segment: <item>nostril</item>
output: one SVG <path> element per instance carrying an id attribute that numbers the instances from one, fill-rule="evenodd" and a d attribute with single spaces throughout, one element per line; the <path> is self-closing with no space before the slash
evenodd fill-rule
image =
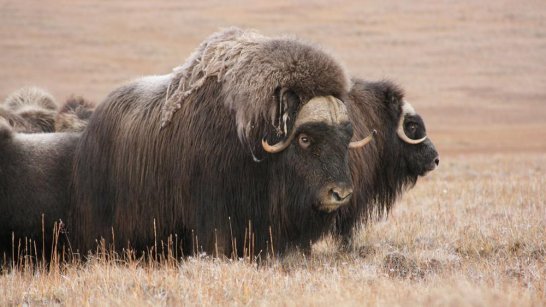
<path id="1" fill-rule="evenodd" d="M 335 201 L 341 201 L 342 199 L 342 198 L 337 191 L 332 191 L 332 194 Z"/>
<path id="2" fill-rule="evenodd" d="M 437 166 L 439 165 L 439 160 L 440 162 L 439 158 L 436 158 L 434 161 Z"/>
<path id="3" fill-rule="evenodd" d="M 333 199 L 338 202 L 344 201 L 346 199 L 351 196 L 353 191 L 352 189 L 342 188 L 333 188 L 331 191 Z"/>

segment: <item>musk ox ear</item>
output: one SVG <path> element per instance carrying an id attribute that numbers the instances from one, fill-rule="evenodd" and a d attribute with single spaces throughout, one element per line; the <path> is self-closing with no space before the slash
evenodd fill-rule
<path id="1" fill-rule="evenodd" d="M 262 141 L 265 140 L 270 144 L 275 144 L 285 139 L 291 132 L 293 128 L 298 110 L 301 104 L 301 99 L 294 91 L 288 88 L 282 88 L 280 87 L 275 90 L 274 100 L 275 99 L 270 111 L 271 116 L 268 123 L 267 121 L 265 128 L 261 133 L 252 138 L 252 141 L 248 140 L 250 144 L 250 148 L 254 161 L 259 162 L 263 159 L 265 152 L 262 146 Z"/>
<path id="2" fill-rule="evenodd" d="M 271 144 L 277 143 L 287 137 L 293 127 L 300 104 L 300 99 L 295 92 L 287 88 L 277 88 L 275 92 L 275 103 L 272 107 L 271 114 L 271 121 L 268 125 L 265 138 Z"/>
<path id="3" fill-rule="evenodd" d="M 278 90 L 277 98 L 278 106 L 276 112 L 276 117 L 274 123 L 275 127 L 277 128 L 278 136 L 286 137 L 288 133 L 292 129 L 300 102 L 300 98 L 290 89 L 283 88 Z"/>

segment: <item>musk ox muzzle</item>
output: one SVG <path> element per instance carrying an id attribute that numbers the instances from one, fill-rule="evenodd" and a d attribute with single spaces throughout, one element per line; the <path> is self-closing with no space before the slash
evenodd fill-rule
<path id="1" fill-rule="evenodd" d="M 317 209 L 328 213 L 334 211 L 343 206 L 348 204 L 350 200 L 353 193 L 353 187 L 351 184 L 343 183 L 337 183 L 325 186 L 319 193 L 319 203 Z"/>

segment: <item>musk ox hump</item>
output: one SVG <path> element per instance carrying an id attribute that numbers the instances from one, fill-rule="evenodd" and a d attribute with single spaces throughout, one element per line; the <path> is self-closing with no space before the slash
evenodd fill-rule
<path id="1" fill-rule="evenodd" d="M 53 96 L 44 90 L 37 87 L 26 87 L 16 91 L 7 97 L 3 104 L 7 111 L 9 111 L 25 120 L 28 125 L 19 125 L 18 132 L 53 132 L 57 108 L 57 104 Z"/>
<path id="2" fill-rule="evenodd" d="M 236 28 L 230 28 L 214 34 L 204 41 L 190 57 L 185 64 L 175 69 L 173 78 L 166 95 L 166 101 L 162 109 L 161 126 L 165 127 L 187 97 L 200 88 L 209 77 L 215 77 L 218 82 L 222 83 L 223 101 L 228 108 L 234 111 L 237 131 L 241 141 L 249 138 L 252 127 L 262 127 L 266 124 L 272 124 L 271 118 L 276 117 L 278 104 L 275 100 L 275 92 L 280 88 L 291 89 L 297 94 L 301 103 L 305 103 L 314 97 L 331 95 L 340 98 L 349 90 L 349 79 L 343 67 L 332 57 L 316 46 L 291 38 L 283 37 L 269 38 L 253 31 L 247 31 Z"/>
<path id="3" fill-rule="evenodd" d="M 20 111 L 26 107 L 30 107 L 49 110 L 56 111 L 58 106 L 55 99 L 51 94 L 44 90 L 40 88 L 36 87 L 26 87 L 18 90 L 14 92 L 7 97 L 3 103 L 7 109 L 16 112 Z"/>

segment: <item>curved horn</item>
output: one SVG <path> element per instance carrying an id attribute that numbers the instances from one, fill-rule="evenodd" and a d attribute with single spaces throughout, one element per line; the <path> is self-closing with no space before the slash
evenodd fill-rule
<path id="1" fill-rule="evenodd" d="M 294 137 L 295 133 L 292 133 L 287 139 L 276 144 L 272 145 L 271 145 L 264 139 L 262 139 L 262 146 L 265 151 L 269 153 L 277 153 L 282 151 L 288 147 L 292 141 Z"/>
<path id="2" fill-rule="evenodd" d="M 378 132 L 374 129 L 370 134 L 370 135 L 363 139 L 359 141 L 350 142 L 349 144 L 349 148 L 352 149 L 362 148 L 363 147 L 370 142 L 371 142 L 374 137 L 377 133 Z"/>
<path id="3" fill-rule="evenodd" d="M 424 136 L 423 138 L 415 140 L 408 137 L 405 133 L 404 129 L 404 125 L 405 116 L 407 115 L 411 115 L 415 114 L 415 111 L 412 106 L 408 102 L 404 101 L 404 103 L 402 107 L 402 113 L 399 122 L 397 130 L 397 135 L 405 142 L 409 144 L 417 144 L 421 143 L 427 139 L 427 136 Z"/>
<path id="4" fill-rule="evenodd" d="M 285 140 L 271 146 L 266 140 L 262 140 L 262 146 L 265 151 L 269 153 L 277 153 L 282 151 L 287 148 L 294 139 L 296 130 L 302 125 L 309 122 L 321 122 L 332 125 L 333 124 L 337 124 L 343 121 L 348 121 L 348 117 L 346 108 L 342 101 L 333 96 L 317 96 L 306 102 L 299 111 L 292 129 L 292 133 Z"/>

